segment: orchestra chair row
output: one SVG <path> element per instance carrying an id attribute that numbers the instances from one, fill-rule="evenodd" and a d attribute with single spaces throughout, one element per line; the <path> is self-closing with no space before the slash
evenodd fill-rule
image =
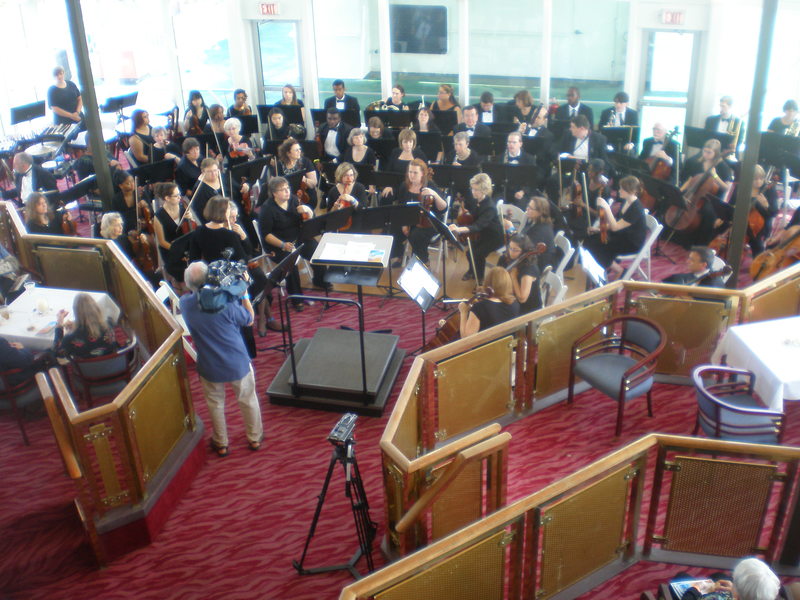
<path id="1" fill-rule="evenodd" d="M 190 339 L 190 333 L 183 317 L 179 309 L 179 297 L 168 282 L 163 280 L 159 282 L 159 287 L 155 290 L 155 294 L 158 299 L 170 309 L 172 315 L 180 325 L 182 330 L 182 341 L 184 350 L 196 364 L 197 360 L 197 352 Z"/>
<path id="2" fill-rule="evenodd" d="M 708 437 L 737 442 L 780 445 L 785 427 L 785 416 L 784 412 L 767 409 L 754 392 L 755 375 L 748 370 L 716 365 L 702 365 L 693 369 L 692 376 L 697 396 L 697 414 L 693 436 L 702 430 Z"/>
<path id="3" fill-rule="evenodd" d="M 568 288 L 564 283 L 562 278 L 548 265 L 543 271 L 539 278 L 539 293 L 541 297 L 542 309 L 563 302 L 566 297 Z"/>
<path id="4" fill-rule="evenodd" d="M 646 394 L 649 417 L 653 415 L 651 394 L 657 360 L 666 345 L 666 334 L 661 325 L 645 317 L 629 315 L 620 315 L 602 322 L 577 339 L 572 347 L 567 400 L 568 406 L 573 403 L 575 382 L 578 377 L 591 386 L 617 402 L 617 414 L 615 430 L 615 437 L 619 437 L 622 431 L 625 403 Z"/>
<path id="5" fill-rule="evenodd" d="M 0 411 L 10 411 L 17 422 L 25 445 L 30 445 L 29 439 L 26 432 L 24 422 L 24 410 L 38 405 L 41 401 L 41 395 L 33 377 L 28 378 L 15 384 L 10 383 L 9 378 L 22 372 L 21 367 L 0 372 Z"/>
<path id="6" fill-rule="evenodd" d="M 626 280 L 633 280 L 635 275 L 639 275 L 645 281 L 651 281 L 651 257 L 652 247 L 663 229 L 663 225 L 645 209 L 645 217 L 648 234 L 642 248 L 636 253 L 617 256 L 617 261 L 623 264 L 630 261 L 621 279 Z M 644 268 L 641 267 L 644 262 Z"/>
<path id="7" fill-rule="evenodd" d="M 575 253 L 575 249 L 563 231 L 559 230 L 554 237 L 554 245 L 561 251 L 561 259 L 554 272 L 563 283 L 565 277 L 564 274 L 566 269 Z"/>

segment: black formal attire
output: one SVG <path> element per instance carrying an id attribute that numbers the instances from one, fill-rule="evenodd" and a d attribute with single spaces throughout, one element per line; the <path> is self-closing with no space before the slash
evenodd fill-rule
<path id="1" fill-rule="evenodd" d="M 123 236 L 133 230 L 138 230 L 139 226 L 137 216 L 137 211 L 135 197 L 132 205 L 128 206 L 125 201 L 123 193 L 121 191 L 117 191 L 112 198 L 111 205 L 112 211 L 117 212 L 122 216 L 123 222 Z"/>
<path id="2" fill-rule="evenodd" d="M 573 107 L 568 104 L 563 104 L 558 107 L 555 113 L 555 119 L 561 121 L 569 121 L 572 117 Z M 589 120 L 590 129 L 594 127 L 593 111 L 589 106 L 579 101 L 577 108 L 577 114 L 584 115 Z"/>
<path id="3" fill-rule="evenodd" d="M 615 111 L 615 107 L 610 107 L 602 111 L 599 123 L 599 127 L 632 126 L 639 126 L 639 118 L 638 113 L 635 109 L 627 108 L 624 112 L 622 123 L 618 123 L 615 114 L 613 123 L 610 122 Z"/>
<path id="4" fill-rule="evenodd" d="M 470 128 L 464 123 L 460 123 L 454 128 L 454 133 L 465 132 L 470 133 L 470 137 L 491 137 L 491 129 L 486 125 L 482 123 L 478 122 L 474 128 Z"/>
<path id="5" fill-rule="evenodd" d="M 209 123 L 209 114 L 207 108 L 203 106 L 199 117 L 194 116 L 193 107 L 190 106 L 186 111 L 184 117 L 184 121 L 189 120 L 189 125 L 188 130 L 186 133 L 187 137 L 204 134 L 207 126 Z"/>
<path id="6" fill-rule="evenodd" d="M 672 170 L 669 180 L 671 183 L 675 183 L 676 166 L 679 160 L 677 144 L 671 139 L 666 140 L 663 142 L 658 142 L 652 137 L 643 140 L 642 150 L 639 156 L 640 160 L 646 160 L 652 156 L 655 151 L 663 150 L 672 160 Z"/>
<path id="7" fill-rule="evenodd" d="M 505 201 L 515 205 L 525 211 L 529 196 L 534 191 L 527 186 L 511 185 L 506 185 L 504 192 Z M 496 162 L 503 164 L 516 165 L 536 165 L 536 158 L 522 150 L 518 156 L 510 156 L 507 151 L 496 158 Z M 518 200 L 515 196 L 519 191 L 524 191 L 524 196 Z"/>
<path id="8" fill-rule="evenodd" d="M 172 218 L 162 206 L 154 215 L 161 225 L 165 242 L 172 244 L 174 240 L 183 235 L 183 233 L 177 222 Z M 168 250 L 158 246 L 163 263 L 167 263 L 167 258 Z M 184 215 L 185 208 L 181 202 L 179 213 L 179 218 Z M 188 218 L 188 215 L 184 220 L 185 222 Z"/>
<path id="9" fill-rule="evenodd" d="M 527 114 L 523 114 L 519 107 L 515 103 L 508 105 L 510 119 L 513 123 L 515 118 L 518 120 L 514 123 L 522 123 L 526 124 L 526 131 L 531 124 L 532 124 L 537 106 L 531 106 L 529 111 Z"/>
<path id="10" fill-rule="evenodd" d="M 208 222 L 203 213 L 208 200 L 213 197 L 219 195 L 225 196 L 225 181 L 224 176 L 221 176 L 221 188 L 215 188 L 205 182 L 198 181 L 193 192 L 190 205 L 199 222 L 203 225 Z"/>
<path id="11" fill-rule="evenodd" d="M 166 154 L 169 153 L 179 157 L 181 156 L 181 149 L 175 144 L 171 142 L 167 142 L 164 147 L 165 148 L 160 148 L 154 145 L 152 147 L 152 162 L 158 162 L 166 159 Z"/>
<path id="12" fill-rule="evenodd" d="M 630 225 L 618 231 L 608 231 L 608 242 L 604 245 L 600 240 L 600 234 L 595 234 L 585 240 L 584 246 L 601 266 L 608 269 L 618 255 L 637 253 L 643 245 L 648 234 L 644 210 L 638 199 L 630 205 L 626 211 L 620 213 L 617 220 L 624 220 Z"/>
<path id="13" fill-rule="evenodd" d="M 706 245 L 727 227 L 730 225 L 729 220 L 716 229 L 713 225 L 718 217 L 726 220 L 726 215 L 718 215 L 715 209 L 714 202 L 710 199 L 695 198 L 695 202 L 703 202 L 699 209 L 700 223 L 695 231 L 683 233 L 677 241 L 687 245 Z M 682 173 L 686 180 L 703 173 L 702 153 L 699 153 L 686 161 Z M 732 171 L 725 161 L 720 161 L 715 167 L 718 177 L 722 180 L 728 182 L 732 181 L 733 177 Z M 724 199 L 727 190 L 720 188 L 716 198 L 720 201 Z"/>
<path id="14" fill-rule="evenodd" d="M 497 105 L 493 104 L 491 111 L 484 111 L 480 103 L 474 104 L 474 105 L 478 113 L 478 121 L 484 124 L 490 123 L 493 124 L 504 120 L 499 110 Z"/>
<path id="15" fill-rule="evenodd" d="M 361 161 L 356 161 L 353 157 L 353 147 L 349 146 L 340 158 L 340 162 L 348 162 L 355 165 L 368 165 L 375 168 L 377 164 L 377 156 L 373 149 L 367 146 L 366 151 Z"/>
<path id="16" fill-rule="evenodd" d="M 469 155 L 464 159 L 458 159 L 455 151 L 449 152 L 445 158 L 443 164 L 450 165 L 456 164 L 459 166 L 478 166 L 482 163 L 482 158 L 478 153 L 471 149 Z"/>
<path id="17" fill-rule="evenodd" d="M 720 122 L 723 120 L 720 114 L 706 117 L 704 129 L 711 132 L 719 132 Z M 731 116 L 723 121 L 727 124 L 723 133 L 728 133 L 726 131 L 740 129 L 741 127 L 741 119 L 735 116 Z M 773 121 L 768 128 L 774 130 L 772 127 Z M 781 131 L 777 133 L 783 133 Z"/>
<path id="18" fill-rule="evenodd" d="M 302 100 L 298 99 L 296 100 L 297 104 L 293 105 L 289 104 L 284 104 L 281 99 L 273 105 L 277 107 L 290 106 L 297 106 L 304 107 L 304 103 Z"/>
<path id="19" fill-rule="evenodd" d="M 524 138 L 530 138 L 534 137 L 542 140 L 541 147 L 534 156 L 538 171 L 540 181 L 544 181 L 549 175 L 551 170 L 553 146 L 555 142 L 555 135 L 546 127 L 544 126 L 537 128 L 530 127 Z"/>
<path id="20" fill-rule="evenodd" d="M 69 113 L 73 113 L 77 110 L 78 102 L 81 97 L 81 93 L 75 83 L 67 80 L 64 89 L 54 85 L 48 89 L 47 98 L 48 106 L 53 107 L 57 107 Z M 58 115 L 53 112 L 54 124 L 58 125 L 63 124 L 67 124 L 71 125 L 77 122 L 69 118 Z"/>
<path id="21" fill-rule="evenodd" d="M 519 303 L 520 309 L 520 314 L 526 314 L 535 310 L 542 308 L 541 297 L 538 280 L 540 276 L 540 270 L 535 260 L 529 258 L 518 263 L 516 267 L 516 274 L 518 278 L 518 283 L 521 284 L 523 277 L 527 275 L 533 278 L 529 295 L 526 301 Z M 507 254 L 503 254 L 498 262 L 498 266 L 507 267 L 512 261 L 509 259 Z"/>
<path id="22" fill-rule="evenodd" d="M 281 141 L 285 140 L 290 136 L 289 129 L 289 124 L 284 120 L 283 126 L 279 128 L 274 126 L 271 122 L 268 124 L 263 139 L 262 149 L 267 147 L 267 142 L 274 141 Z"/>
<path id="23" fill-rule="evenodd" d="M 725 281 L 718 275 L 709 278 L 710 273 L 708 270 L 701 274 L 691 273 L 679 273 L 671 275 L 664 279 L 662 283 L 668 283 L 682 285 L 696 285 L 702 287 L 710 287 L 721 288 L 725 287 Z"/>
<path id="24" fill-rule="evenodd" d="M 5 199 L 11 199 L 18 198 L 21 204 L 27 199 L 21 197 L 23 186 L 23 178 L 30 177 L 31 184 L 30 190 L 50 192 L 57 191 L 57 182 L 55 176 L 49 171 L 38 165 L 34 164 L 29 171 L 24 174 L 13 172 L 15 187 L 7 190 L 2 190 L 2 197 Z M 51 208 L 57 208 L 58 204 L 57 194 L 48 194 L 48 202 Z"/>
<path id="25" fill-rule="evenodd" d="M 471 243 L 472 247 L 477 279 L 482 282 L 487 256 L 500 247 L 504 240 L 504 231 L 498 215 L 496 205 L 493 199 L 489 197 L 478 203 L 470 193 L 466 195 L 463 201 L 465 207 L 470 213 L 474 220 L 468 227 L 470 233 L 479 233 L 479 238 Z M 472 261 L 468 261 L 470 270 L 472 269 Z"/>
<path id="26" fill-rule="evenodd" d="M 515 299 L 510 305 L 503 302 L 497 302 L 487 299 L 483 299 L 475 303 L 469 310 L 478 318 L 480 325 L 479 332 L 510 320 L 520 315 L 520 308 L 519 304 Z"/>
<path id="27" fill-rule="evenodd" d="M 244 116 L 248 116 L 253 114 L 247 104 L 245 104 L 241 110 L 235 108 L 235 105 L 230 105 L 226 112 L 226 118 L 238 118 Z"/>
<path id="28" fill-rule="evenodd" d="M 396 259 L 403 255 L 403 243 L 407 238 L 411 246 L 412 252 L 422 261 L 427 263 L 429 259 L 428 246 L 432 238 L 437 234 L 434 226 L 411 226 L 408 236 L 403 233 L 401 227 L 392 225 L 391 232 L 394 238 L 391 256 Z M 395 204 L 405 204 L 422 201 L 419 194 L 411 193 L 404 182 L 399 187 L 395 199 Z M 445 216 L 445 210 L 438 210 L 434 204 L 430 209 L 439 220 L 443 220 Z M 435 191 L 442 197 L 442 192 L 430 181 L 426 186 Z"/>
<path id="29" fill-rule="evenodd" d="M 412 129 L 418 134 L 423 133 L 437 133 L 442 134 L 440 129 L 431 119 L 428 124 L 428 131 L 422 132 L 419 128 L 418 122 L 414 122 L 412 125 Z"/>
<path id="30" fill-rule="evenodd" d="M 394 148 L 387 163 L 386 171 L 401 173 L 405 173 L 410 162 L 409 160 L 404 160 L 399 158 L 402 151 L 400 148 Z M 415 159 L 418 158 L 427 163 L 427 158 L 422 150 L 417 147 L 412 150 L 412 154 Z"/>
<path id="31" fill-rule="evenodd" d="M 454 105 L 446 110 L 439 108 L 438 102 L 433 102 L 430 109 L 433 114 L 434 120 L 438 114 L 443 113 L 457 112 L 458 105 Z M 442 126 L 440 128 L 444 134 L 451 134 L 452 129 L 447 128 L 446 132 Z"/>
<path id="32" fill-rule="evenodd" d="M 338 100 L 335 95 L 326 99 L 324 103 L 324 107 L 326 110 L 330 108 L 337 108 L 340 110 L 350 110 L 360 112 L 360 106 L 357 98 L 347 94 L 345 94 L 341 100 Z M 343 107 L 339 107 L 343 104 Z"/>
<path id="33" fill-rule="evenodd" d="M 187 195 L 194 189 L 201 174 L 200 163 L 202 159 L 198 159 L 196 164 L 183 157 L 178 164 L 175 173 L 175 181 L 183 193 Z"/>
<path id="34" fill-rule="evenodd" d="M 365 205 L 368 199 L 366 189 L 360 182 L 355 182 L 351 191 L 350 195 L 358 201 L 358 208 L 365 208 Z M 328 191 L 325 196 L 325 207 L 330 211 L 341 195 L 337 185 L 333 185 Z"/>
<path id="35" fill-rule="evenodd" d="M 44 225 L 37 222 L 30 222 L 26 223 L 27 232 L 31 234 L 54 235 L 63 235 L 62 225 L 63 221 L 63 212 L 60 211 L 55 213 L 53 217 L 47 225 Z"/>
<path id="36" fill-rule="evenodd" d="M 335 143 L 336 147 L 339 151 L 339 156 L 334 156 L 328 153 L 325 147 L 326 140 L 331 129 L 326 122 L 320 127 L 319 132 L 320 141 L 323 147 L 323 159 L 330 160 L 338 159 L 344 154 L 348 147 L 347 140 L 352 127 L 342 121 L 334 129 L 336 130 Z"/>
<path id="37" fill-rule="evenodd" d="M 317 172 L 312 162 L 303 155 L 295 164 L 292 168 L 288 168 L 282 161 L 277 160 L 277 172 L 278 176 L 284 177 L 298 173 L 302 173 L 306 175 Z M 315 190 L 308 190 L 310 202 L 309 206 L 316 209 L 317 203 L 317 195 Z M 300 188 L 298 183 L 291 179 L 290 184 L 293 195 L 295 195 Z M 262 189 L 262 193 L 266 190 L 266 186 Z"/>
<path id="38" fill-rule="evenodd" d="M 537 256 L 536 261 L 540 270 L 543 270 L 547 265 L 555 268 L 557 261 L 557 257 L 556 248 L 554 240 L 555 236 L 552 223 L 540 223 L 528 222 L 523 228 L 520 233 L 527 236 L 535 247 L 540 243 L 544 243 L 546 247 L 545 252 Z"/>
<path id="39" fill-rule="evenodd" d="M 566 130 L 560 142 L 558 149 L 559 154 L 566 153 L 572 155 L 584 145 L 588 146 L 587 152 L 588 160 L 595 159 L 602 159 L 607 167 L 608 166 L 607 157 L 607 140 L 602 134 L 590 131 L 587 137 L 583 140 L 579 140 L 573 136 L 569 130 Z"/>
<path id="40" fill-rule="evenodd" d="M 297 212 L 299 202 L 296 196 L 292 195 L 289 199 L 285 210 L 278 205 L 272 197 L 262 205 L 259 213 L 258 226 L 261 243 L 265 250 L 274 252 L 276 262 L 280 261 L 290 253 L 269 244 L 266 240 L 266 236 L 271 233 L 280 240 L 298 245 L 300 241 L 302 217 Z M 302 294 L 299 272 L 295 265 L 286 280 L 287 291 L 291 294 Z M 304 242 L 300 253 L 304 258 L 309 259 L 313 256 L 318 244 L 313 238 Z M 312 282 L 315 286 L 324 287 L 323 279 L 325 272 L 324 267 L 312 266 Z"/>
<path id="41" fill-rule="evenodd" d="M 779 211 L 779 207 L 777 193 L 774 187 L 768 187 L 762 192 L 768 203 L 766 209 L 752 197 L 752 206 L 763 218 L 765 223 L 760 232 L 756 233 L 748 231 L 749 244 L 754 257 L 764 251 L 765 243 L 768 238 L 772 230 L 773 220 Z M 733 190 L 731 197 L 735 199 L 737 190 Z"/>
<path id="42" fill-rule="evenodd" d="M 192 236 L 189 247 L 189 257 L 190 261 L 202 260 L 207 263 L 222 259 L 222 253 L 226 248 L 230 248 L 234 251 L 229 260 L 236 261 L 247 261 L 250 256 L 245 247 L 242 240 L 238 234 L 224 227 L 220 228 L 211 228 L 205 225 L 196 230 Z"/>

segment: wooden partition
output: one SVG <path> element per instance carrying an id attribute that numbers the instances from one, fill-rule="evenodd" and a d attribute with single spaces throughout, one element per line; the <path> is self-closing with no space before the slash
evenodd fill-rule
<path id="1" fill-rule="evenodd" d="M 189 390 L 181 328 L 147 283 L 112 241 L 76 237 L 27 235 L 17 212 L 8 202 L 0 205 L 0 240 L 17 256 L 24 267 L 38 276 L 45 286 L 106 292 L 116 301 L 127 325 L 136 333 L 142 364 L 133 378 L 113 401 L 81 412 L 66 383 L 64 374 L 59 368 L 38 376 L 40 391 L 51 406 L 48 412 L 69 476 L 76 481 L 76 501 L 97 557 L 102 562 L 147 541 L 161 525 L 147 522 L 149 510 L 164 497 L 173 504 L 181 495 L 165 494 L 174 478 L 181 480 L 180 486 L 187 486 L 192 477 L 175 478 L 197 447 L 201 437 L 202 425 L 196 418 Z M 161 520 L 169 511 L 157 511 Z M 120 527 L 126 532 L 119 536 L 115 533 Z M 134 540 L 134 546 L 126 547 L 128 540 Z"/>

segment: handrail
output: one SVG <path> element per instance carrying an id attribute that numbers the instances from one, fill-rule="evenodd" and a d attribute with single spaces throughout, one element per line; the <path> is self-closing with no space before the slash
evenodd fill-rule
<path id="1" fill-rule="evenodd" d="M 69 436 L 56 406 L 53 393 L 46 376 L 42 371 L 36 374 L 35 378 L 52 426 L 54 435 L 68 475 L 71 479 L 76 480 L 82 478 L 83 475 L 81 467 L 75 454 L 73 445 L 69 440 Z"/>
<path id="2" fill-rule="evenodd" d="M 505 432 L 480 443 L 460 451 L 446 468 L 445 472 L 423 494 L 397 523 L 394 529 L 399 533 L 404 533 L 437 498 L 452 481 L 461 473 L 468 463 L 480 460 L 496 451 L 503 446 L 507 446 L 511 438 L 511 433 Z"/>

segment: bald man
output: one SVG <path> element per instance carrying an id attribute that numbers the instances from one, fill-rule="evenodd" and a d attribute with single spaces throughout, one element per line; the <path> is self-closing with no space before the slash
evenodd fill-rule
<path id="1" fill-rule="evenodd" d="M 672 169 L 670 182 L 674 184 L 675 168 L 675 164 L 678 159 L 678 147 L 675 141 L 671 139 L 666 140 L 667 128 L 661 123 L 655 123 L 653 126 L 653 136 L 644 140 L 640 155 L 640 159 L 645 160 L 649 158 L 655 158 L 664 160 Z"/>

